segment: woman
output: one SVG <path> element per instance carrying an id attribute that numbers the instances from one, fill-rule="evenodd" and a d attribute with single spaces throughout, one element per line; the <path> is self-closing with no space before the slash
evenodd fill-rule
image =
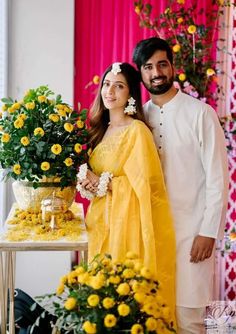
<path id="1" fill-rule="evenodd" d="M 101 81 L 100 87 L 92 109 L 90 140 L 92 151 L 89 161 L 90 171 L 86 166 L 82 166 L 79 172 L 79 187 L 81 194 L 92 199 L 86 217 L 86 223 L 89 241 L 89 258 L 91 259 L 98 253 L 110 253 L 113 259 L 123 260 L 128 250 L 137 254 L 156 276 L 160 283 L 160 292 L 172 310 L 173 321 L 175 298 L 174 288 L 175 276 L 175 242 L 171 216 L 160 163 L 151 133 L 147 125 L 145 124 L 141 102 L 140 79 L 138 72 L 128 63 L 115 63 L 106 70 Z"/>

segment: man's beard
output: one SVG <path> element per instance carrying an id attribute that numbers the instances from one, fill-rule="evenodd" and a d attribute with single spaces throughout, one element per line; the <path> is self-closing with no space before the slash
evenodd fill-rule
<path id="1" fill-rule="evenodd" d="M 157 77 L 152 79 L 151 81 L 157 79 L 166 79 L 166 83 L 165 81 L 163 84 L 158 85 L 154 87 L 151 84 L 147 85 L 147 84 L 143 82 L 143 83 L 145 87 L 151 94 L 156 95 L 160 95 L 166 93 L 172 86 L 174 81 L 174 77 L 172 76 L 167 80 L 166 75 L 162 77 Z"/>

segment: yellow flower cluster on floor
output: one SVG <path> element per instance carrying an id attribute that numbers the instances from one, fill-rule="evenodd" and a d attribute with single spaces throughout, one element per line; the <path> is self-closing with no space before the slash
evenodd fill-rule
<path id="1" fill-rule="evenodd" d="M 51 218 L 51 213 L 46 213 L 44 222 L 42 222 L 42 215 L 41 211 L 37 211 L 32 209 L 27 210 L 23 210 L 16 208 L 13 218 L 7 221 L 8 229 L 5 238 L 9 241 L 24 241 L 28 240 L 37 241 L 50 241 L 63 239 L 73 241 L 79 240 L 81 233 L 81 228 L 82 224 L 81 219 L 77 217 L 69 210 L 67 212 L 54 215 L 55 221 L 55 227 L 53 230 L 50 226 Z"/>
<path id="2" fill-rule="evenodd" d="M 63 329 L 69 332 L 77 333 L 98 334 L 114 333 L 122 329 L 124 333 L 139 334 L 158 333 L 166 334 L 175 332 L 170 314 L 169 308 L 161 296 L 159 288 L 159 283 L 155 281 L 150 270 L 144 266 L 138 258 L 130 251 L 123 262 L 112 261 L 110 255 L 96 256 L 93 261 L 89 264 L 80 265 L 66 275 L 61 277 L 57 292 L 59 302 L 54 304 L 54 311 L 58 318 L 56 325 L 59 329 Z"/>

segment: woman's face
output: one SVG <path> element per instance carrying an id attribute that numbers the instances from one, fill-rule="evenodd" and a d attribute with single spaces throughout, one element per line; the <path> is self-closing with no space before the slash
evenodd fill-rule
<path id="1" fill-rule="evenodd" d="M 114 73 L 110 72 L 108 72 L 104 79 L 101 91 L 101 95 L 105 108 L 110 109 L 108 110 L 120 109 L 123 111 L 127 104 L 127 102 L 130 96 L 129 93 L 129 89 L 128 84 L 123 74 L 119 73 L 115 75 Z"/>

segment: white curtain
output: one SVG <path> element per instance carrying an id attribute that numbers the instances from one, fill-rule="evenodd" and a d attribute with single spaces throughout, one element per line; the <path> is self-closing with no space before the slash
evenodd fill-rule
<path id="1" fill-rule="evenodd" d="M 8 54 L 8 33 L 7 29 L 8 23 L 8 0 L 0 0 L 0 96 L 1 98 L 7 95 L 7 80 L 8 68 L 7 64 Z M 2 225 L 6 218 L 8 208 L 7 207 L 7 203 L 8 189 L 9 187 L 7 183 L 0 181 L 0 227 Z M 2 171 L 0 168 L 0 180 L 2 179 Z"/>

